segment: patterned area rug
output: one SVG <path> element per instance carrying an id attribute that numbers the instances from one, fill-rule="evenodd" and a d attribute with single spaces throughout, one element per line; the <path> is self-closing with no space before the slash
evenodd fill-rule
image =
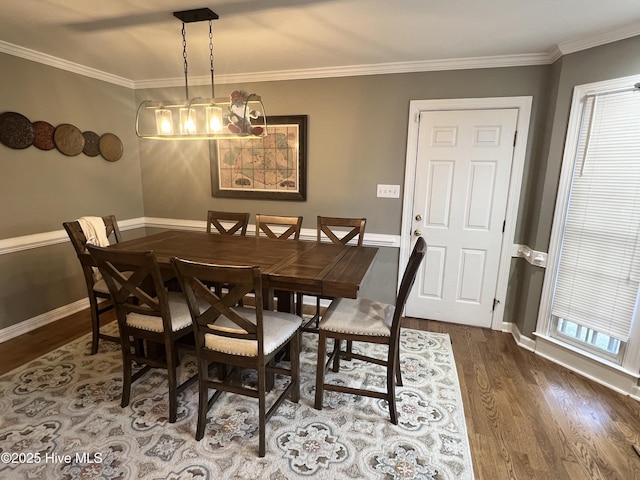
<path id="1" fill-rule="evenodd" d="M 313 409 L 317 336 L 304 333 L 301 357 L 301 400 L 297 405 L 286 400 L 267 424 L 267 454 L 263 459 L 257 456 L 257 401 L 227 393 L 210 409 L 205 437 L 198 443 L 194 438 L 197 415 L 197 384 L 184 391 L 179 400 L 178 422 L 168 424 L 166 375 L 161 370 L 149 374 L 133 385 L 130 407 L 121 409 L 121 357 L 118 345 L 103 341 L 97 355 L 89 356 L 89 337 L 84 337 L 0 377 L 0 479 L 141 479 L 145 480 L 186 479 L 210 480 L 287 479 L 474 479 L 458 379 L 449 337 L 442 334 L 403 329 L 402 336 L 402 369 L 405 386 L 397 389 L 399 425 L 390 424 L 386 401 L 325 391 L 324 410 Z M 354 361 L 345 363 L 338 374 L 327 372 L 327 380 L 353 384 L 385 385 L 384 370 Z M 185 379 L 196 371 L 194 357 L 184 355 L 180 370 Z M 358 348 L 371 353 L 375 347 L 356 344 Z M 276 380 L 276 392 L 283 382 Z"/>

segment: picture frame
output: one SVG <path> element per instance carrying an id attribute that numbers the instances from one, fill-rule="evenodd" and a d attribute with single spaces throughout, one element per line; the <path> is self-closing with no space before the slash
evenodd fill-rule
<path id="1" fill-rule="evenodd" d="M 289 115 L 287 116 L 267 116 L 267 135 L 263 137 L 251 137 L 227 140 L 215 140 L 210 142 L 210 153 L 212 196 L 231 198 L 306 201 L 307 141 L 307 115 Z"/>

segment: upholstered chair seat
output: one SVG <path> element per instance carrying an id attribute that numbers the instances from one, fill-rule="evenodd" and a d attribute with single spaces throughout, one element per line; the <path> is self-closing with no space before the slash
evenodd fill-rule
<path id="1" fill-rule="evenodd" d="M 282 312 L 263 310 L 263 320 L 267 326 L 264 331 L 264 354 L 269 355 L 282 346 L 296 333 L 302 322 L 301 318 L 296 315 Z M 254 357 L 258 356 L 258 341 L 223 337 L 212 334 L 205 334 L 205 349 L 232 355 Z M 208 325 L 213 330 L 230 332 L 245 333 L 236 324 L 226 317 L 222 316 L 214 325 Z M 256 312 L 254 308 L 238 307 L 234 310 L 241 315 L 249 320 L 252 324 L 256 325 Z"/>
<path id="2" fill-rule="evenodd" d="M 386 400 L 388 405 L 391 423 L 398 425 L 398 419 L 395 394 L 396 385 L 402 387 L 402 378 L 400 364 L 400 335 L 402 315 L 407 298 L 416 278 L 418 269 L 426 254 L 427 247 L 423 237 L 418 237 L 402 278 L 395 306 L 372 300 L 362 298 L 353 300 L 340 298 L 334 300 L 322 317 L 319 326 L 315 402 L 315 409 L 322 409 L 324 390 L 359 395 Z M 386 370 L 386 387 L 385 392 L 371 385 L 352 386 L 325 382 L 325 369 L 333 361 L 333 371 L 338 373 L 341 359 L 362 361 L 383 366 Z M 354 350 L 340 351 L 340 340 L 355 342 L 363 342 L 385 346 L 387 351 L 386 359 Z M 331 339 L 335 339 L 335 348 L 326 362 L 326 343 Z"/>
<path id="3" fill-rule="evenodd" d="M 396 306 L 364 298 L 358 299 L 351 299 L 341 298 L 333 301 L 325 313 L 320 323 L 320 328 L 330 332 L 354 335 L 363 335 L 387 337 L 391 336 L 391 326 Z"/>
<path id="4" fill-rule="evenodd" d="M 167 296 L 171 326 L 171 330 L 175 332 L 192 325 L 192 319 L 188 305 L 184 296 L 181 292 L 167 292 Z M 153 332 L 164 332 L 162 316 L 156 316 L 144 315 L 133 312 L 128 313 L 126 322 L 128 326 Z"/>

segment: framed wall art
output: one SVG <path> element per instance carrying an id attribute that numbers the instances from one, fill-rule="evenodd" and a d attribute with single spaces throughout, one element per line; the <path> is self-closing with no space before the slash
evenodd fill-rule
<path id="1" fill-rule="evenodd" d="M 306 201 L 306 169 L 307 115 L 294 115 L 292 116 L 267 116 L 267 133 L 266 137 L 218 140 L 210 142 L 212 191 L 213 197 L 223 197 L 253 199 L 290 200 Z"/>

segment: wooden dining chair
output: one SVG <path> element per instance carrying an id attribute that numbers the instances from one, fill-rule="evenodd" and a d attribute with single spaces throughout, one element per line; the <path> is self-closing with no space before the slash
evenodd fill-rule
<path id="1" fill-rule="evenodd" d="M 355 239 L 357 246 L 362 246 L 363 242 L 366 222 L 366 218 L 353 218 L 335 217 L 317 216 L 317 241 L 320 242 L 327 238 L 334 244 L 347 244 Z"/>
<path id="2" fill-rule="evenodd" d="M 178 342 L 193 333 L 191 316 L 184 294 L 180 292 L 170 292 L 165 289 L 163 276 L 153 251 L 129 252 L 87 245 L 87 249 L 97 265 L 109 289 L 117 313 L 123 361 L 123 389 L 121 405 L 124 409 L 129 404 L 132 383 L 139 379 L 153 367 L 167 369 L 169 397 L 169 422 L 174 423 L 177 418 L 178 395 L 196 380 L 196 374 L 179 386 L 177 382 Z M 154 352 L 149 345 L 165 347 L 163 352 Z M 132 372 L 134 363 L 145 366 L 134 374 Z M 132 348 L 142 341 L 146 342 L 146 349 Z"/>
<path id="3" fill-rule="evenodd" d="M 335 217 L 317 216 L 317 241 L 319 242 L 328 240 L 335 244 L 341 244 L 345 245 L 355 240 L 356 246 L 362 246 L 363 242 L 366 223 L 366 218 L 355 218 Z M 306 332 L 317 332 L 320 317 L 321 307 L 321 298 L 331 300 L 331 297 L 325 297 L 315 296 L 316 302 L 315 312 L 312 317 L 304 323 L 302 330 Z M 304 305 L 304 295 L 299 293 L 296 296 L 296 313 L 302 316 Z"/>
<path id="4" fill-rule="evenodd" d="M 250 214 L 242 212 L 233 212 L 215 211 L 209 210 L 207 214 L 207 233 L 216 233 L 227 235 L 233 235 L 239 232 L 240 235 L 246 235 Z M 216 230 L 213 232 L 212 226 Z"/>
<path id="5" fill-rule="evenodd" d="M 199 402 L 196 440 L 202 439 L 205 432 L 207 412 L 223 391 L 258 398 L 259 457 L 265 456 L 265 424 L 288 395 L 294 403 L 299 401 L 299 375 L 300 327 L 302 319 L 294 314 L 264 310 L 263 305 L 261 272 L 259 267 L 241 266 L 219 266 L 192 262 L 174 258 L 173 263 L 181 286 L 186 295 L 193 320 L 198 368 Z M 291 377 L 288 385 L 266 410 L 267 376 L 275 373 Z M 237 380 L 243 378 L 236 373 L 241 369 L 254 369 L 257 373 L 257 387 L 239 384 Z M 275 366 L 276 356 L 289 345 L 290 368 Z M 237 301 L 250 292 L 255 292 L 256 299 L 255 308 L 237 307 Z M 206 286 L 211 282 L 226 282 L 230 289 L 218 296 Z M 224 364 L 225 368 L 217 371 L 217 377 L 211 377 L 209 367 L 213 364 Z M 208 393 L 211 388 L 216 391 L 210 399 Z M 207 303 L 205 308 L 198 302 Z"/>
<path id="6" fill-rule="evenodd" d="M 323 394 L 326 390 L 383 399 L 388 402 L 391 422 L 397 425 L 398 419 L 395 396 L 395 385 L 402 386 L 402 380 L 399 355 L 399 344 L 402 314 L 407 298 L 415 280 L 418 269 L 426 253 L 426 243 L 423 238 L 419 237 L 412 252 L 403 275 L 395 306 L 363 298 L 357 299 L 335 299 L 323 315 L 319 328 L 318 354 L 316 382 L 315 408 L 321 410 L 323 405 Z M 338 373 L 342 356 L 384 366 L 386 370 L 386 391 L 369 388 L 365 385 L 359 388 L 336 384 L 325 383 L 325 369 L 333 361 L 333 371 Z M 327 339 L 356 341 L 387 345 L 387 354 L 385 359 L 365 355 L 354 351 L 346 353 L 335 347 L 328 361 L 325 361 Z"/>
<path id="7" fill-rule="evenodd" d="M 294 238 L 292 239 L 299 240 L 303 216 L 278 216 L 272 215 L 256 214 L 256 236 L 263 234 L 270 238 L 285 239 Z M 280 232 L 273 232 L 273 227 L 281 227 L 285 229 Z"/>
<path id="8" fill-rule="evenodd" d="M 113 308 L 109 291 L 105 282 L 96 272 L 97 267 L 86 249 L 87 237 L 84 232 L 79 221 L 77 220 L 62 223 L 76 252 L 82 268 L 89 299 L 92 333 L 91 354 L 97 353 L 100 339 L 119 343 L 119 337 L 105 334 L 100 332 L 100 316 Z M 114 214 L 101 217 L 104 223 L 106 237 L 113 243 L 119 243 L 121 239 L 121 234 Z"/>
<path id="9" fill-rule="evenodd" d="M 239 235 L 246 235 L 248 224 L 250 217 L 250 213 L 246 212 L 235 212 L 215 211 L 209 210 L 207 216 L 207 233 L 216 233 L 224 235 L 233 235 L 239 232 Z M 215 288 L 219 295 L 221 289 L 226 287 L 224 284 L 218 284 L 214 285 L 210 285 L 210 287 Z M 239 303 L 242 304 L 242 299 Z"/>
<path id="10" fill-rule="evenodd" d="M 256 214 L 256 236 L 265 235 L 270 238 L 284 240 L 291 239 L 298 240 L 300 236 L 303 216 L 283 216 Z M 294 311 L 294 292 L 275 290 L 274 295 L 278 303 L 278 308 L 283 310 Z"/>

